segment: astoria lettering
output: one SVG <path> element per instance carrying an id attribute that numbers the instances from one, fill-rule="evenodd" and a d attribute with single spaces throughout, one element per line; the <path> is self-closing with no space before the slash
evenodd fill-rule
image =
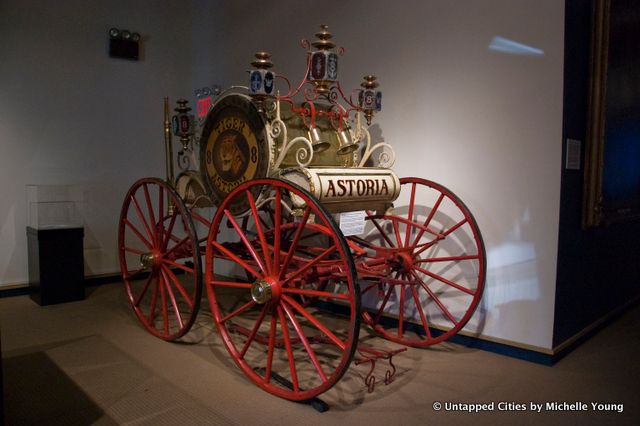
<path id="1" fill-rule="evenodd" d="M 374 196 L 389 195 L 389 189 L 385 179 L 336 179 L 338 180 L 329 179 L 327 183 L 327 190 L 323 197 L 347 197 L 356 196 L 361 197 Z"/>

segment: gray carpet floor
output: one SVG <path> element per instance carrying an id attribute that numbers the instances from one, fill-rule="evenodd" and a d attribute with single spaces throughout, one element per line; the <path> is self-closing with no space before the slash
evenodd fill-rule
<path id="1" fill-rule="evenodd" d="M 640 425 L 640 309 L 637 305 L 552 367 L 545 366 L 448 343 L 424 350 L 412 348 L 394 358 L 398 371 L 395 381 L 388 385 L 380 384 L 369 394 L 363 382 L 369 367 L 352 365 L 341 381 L 321 397 L 331 408 L 322 414 L 307 405 L 289 402 L 267 394 L 249 382 L 231 361 L 214 329 L 210 313 L 203 308 L 193 329 L 181 343 L 167 343 L 150 335 L 139 325 L 130 308 L 121 285 L 113 284 L 90 289 L 85 301 L 41 307 L 25 296 L 0 299 L 0 319 L 4 381 L 4 417 L 6 425 L 193 425 L 352 425 L 525 424 Z M 446 409 L 450 403 L 466 404 L 493 403 L 493 410 L 476 413 Z M 370 335 L 364 326 L 361 335 L 368 344 L 397 347 Z M 585 410 L 570 410 L 572 405 L 586 404 Z M 543 404 L 540 412 L 531 409 L 531 403 Z M 441 402 L 443 410 L 433 410 Z M 377 375 L 385 375 L 382 366 Z"/>

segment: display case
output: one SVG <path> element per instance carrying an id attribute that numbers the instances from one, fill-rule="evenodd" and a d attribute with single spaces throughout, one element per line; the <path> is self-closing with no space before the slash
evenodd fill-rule
<path id="1" fill-rule="evenodd" d="M 27 185 L 28 222 L 28 226 L 35 229 L 83 228 L 83 221 L 80 209 L 82 201 L 82 194 L 81 190 L 78 186 L 68 185 Z"/>
<path id="2" fill-rule="evenodd" d="M 77 186 L 61 185 L 27 185 L 28 224 L 27 229 L 30 297 L 41 306 L 84 299 L 84 272 L 83 241 L 84 233 L 83 220 L 80 207 L 82 199 L 80 190 Z"/>

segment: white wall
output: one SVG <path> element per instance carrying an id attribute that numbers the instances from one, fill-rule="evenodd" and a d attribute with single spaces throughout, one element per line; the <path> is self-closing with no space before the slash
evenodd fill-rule
<path id="1" fill-rule="evenodd" d="M 192 88 L 213 84 L 243 84 L 255 50 L 270 50 L 278 72 L 300 79 L 305 55 L 298 42 L 303 37 L 312 38 L 320 23 L 327 23 L 346 54 L 340 61 L 342 85 L 355 88 L 365 73 L 377 74 L 384 92 L 384 110 L 376 119 L 384 140 L 394 145 L 399 158 L 395 169 L 400 176 L 421 176 L 443 183 L 459 195 L 475 215 L 484 236 L 488 257 L 487 289 L 480 308 L 467 331 L 549 350 L 552 336 L 560 187 L 564 2 L 555 0 L 411 1 L 326 1 L 321 4 L 294 0 L 161 2 L 151 1 L 66 1 L 62 2 L 3 0 L 0 4 L 0 280 L 0 285 L 27 282 L 25 185 L 30 184 L 75 184 L 83 187 L 87 275 L 118 271 L 115 245 L 118 216 L 124 192 L 137 177 L 163 174 L 164 158 L 162 143 L 162 97 L 191 96 Z M 144 59 L 138 63 L 107 58 L 107 29 L 112 26 L 138 31 L 144 36 Z M 544 50 L 543 56 L 509 55 L 488 50 L 491 39 L 498 35 Z"/>
<path id="2" fill-rule="evenodd" d="M 556 270 L 561 157 L 564 2 L 555 0 L 411 1 L 326 1 L 321 4 L 294 0 L 214 2 L 194 0 L 193 4 L 194 65 L 193 78 L 195 86 L 217 83 L 223 86 L 246 83 L 246 73 L 255 51 L 266 50 L 272 52 L 276 71 L 299 81 L 306 57 L 298 42 L 303 37 L 311 39 L 321 23 L 328 24 L 338 44 L 347 49 L 340 63 L 341 81 L 345 87 L 356 87 L 364 74 L 374 73 L 382 83 L 384 110 L 377 118 L 384 140 L 394 145 L 399 160 L 394 168 L 400 176 L 420 176 L 442 183 L 458 194 L 474 214 L 483 233 L 488 255 L 487 289 L 480 308 L 466 330 L 544 350 L 551 349 Z M 487 49 L 494 36 L 506 37 L 544 51 L 541 55 L 523 56 L 500 53 Z"/>
<path id="3" fill-rule="evenodd" d="M 25 226 L 27 222 L 25 186 L 29 184 L 79 185 L 83 194 L 82 210 L 85 223 L 85 274 L 92 275 L 117 271 L 116 234 L 121 204 L 126 190 L 137 178 L 151 175 L 162 176 L 164 168 L 162 98 L 167 95 L 174 99 L 191 94 L 191 22 L 190 5 L 179 2 L 108 0 L 86 2 L 81 0 L 66 1 L 2 0 L 0 7 L 0 285 L 28 282 Z M 143 37 L 143 59 L 137 62 L 109 58 L 107 30 L 113 26 L 139 32 Z"/>

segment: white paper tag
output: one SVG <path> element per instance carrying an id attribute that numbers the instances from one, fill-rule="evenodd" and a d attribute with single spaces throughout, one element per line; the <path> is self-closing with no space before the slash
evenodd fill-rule
<path id="1" fill-rule="evenodd" d="M 340 214 L 340 221 L 339 226 L 344 236 L 359 235 L 364 232 L 365 222 L 365 216 L 366 214 L 364 210 L 360 211 L 344 212 Z"/>
<path id="2" fill-rule="evenodd" d="M 580 170 L 581 164 L 581 140 L 567 139 L 567 147 L 566 154 L 565 169 L 570 170 Z"/>

